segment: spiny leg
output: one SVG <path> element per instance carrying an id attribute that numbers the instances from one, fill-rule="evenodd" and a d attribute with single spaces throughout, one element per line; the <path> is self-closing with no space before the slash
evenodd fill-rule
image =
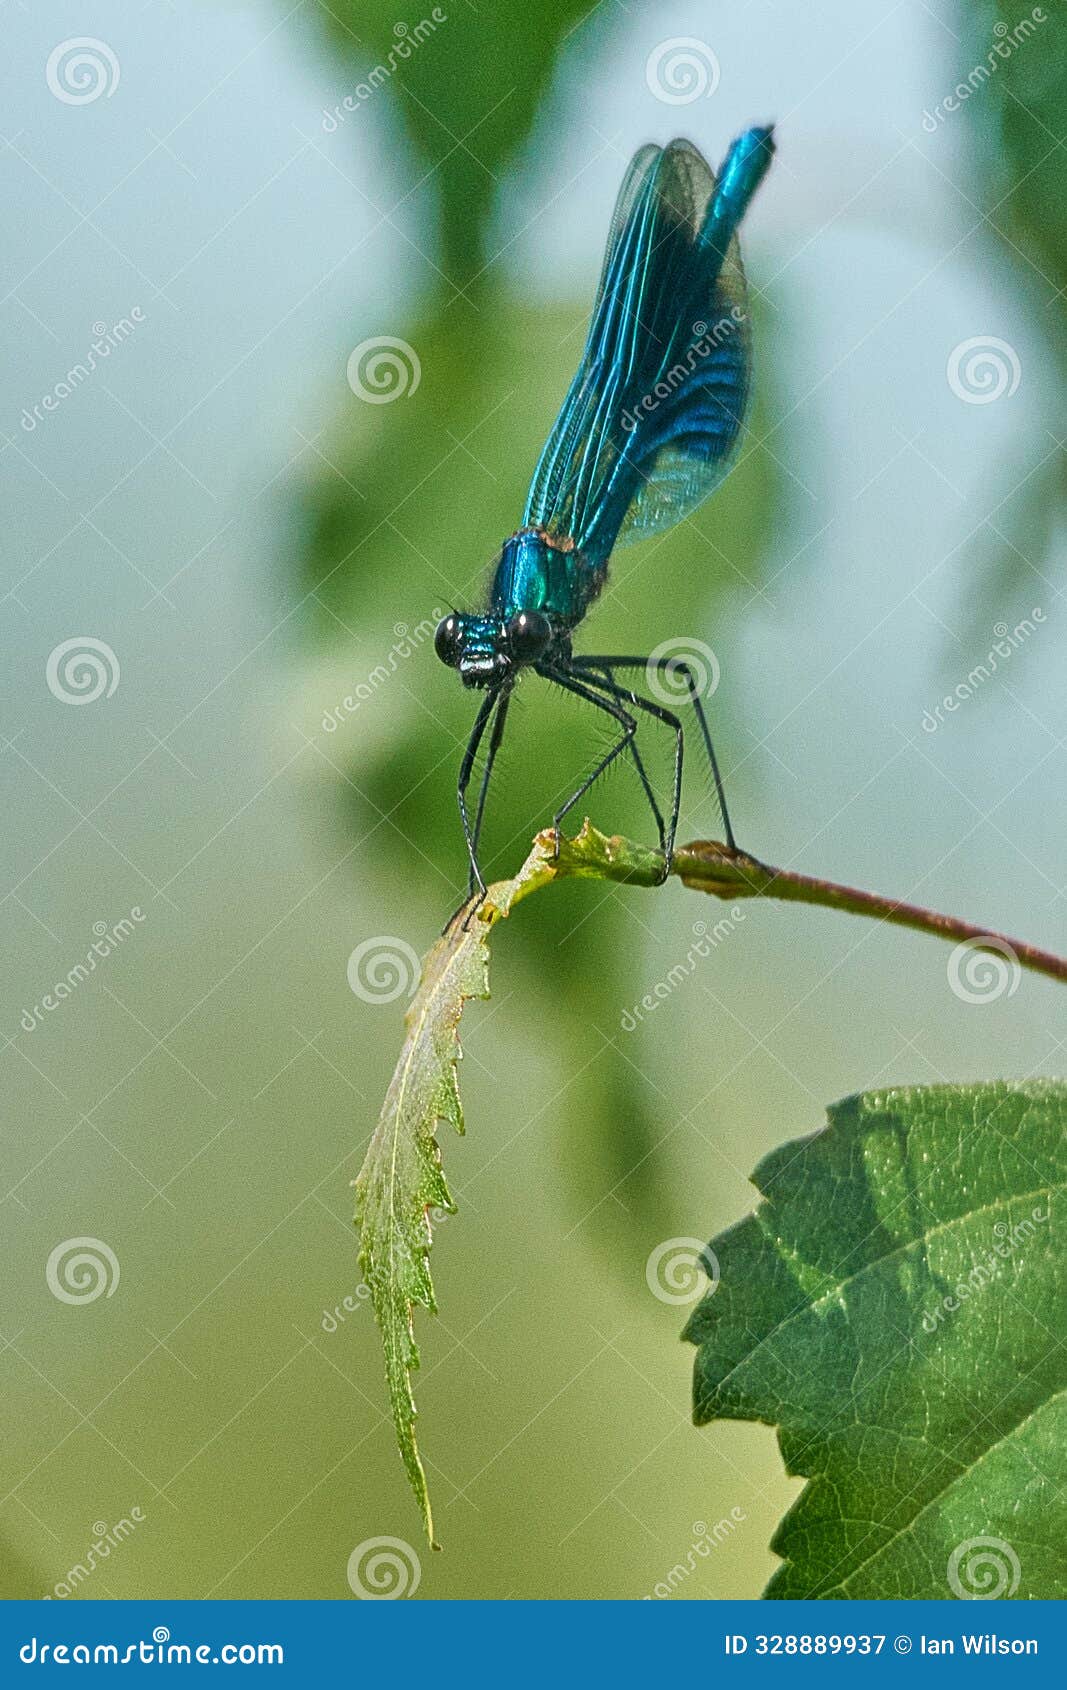
<path id="1" fill-rule="evenodd" d="M 487 693 L 480 707 L 471 732 L 461 765 L 457 786 L 457 799 L 470 863 L 471 893 L 475 882 L 484 897 L 486 889 L 476 857 L 476 844 L 467 809 L 467 793 L 477 753 L 488 722 L 498 698 L 498 690 Z"/>
<path id="2" fill-rule="evenodd" d="M 472 834 L 471 852 L 472 858 L 476 862 L 485 808 L 493 765 L 502 740 L 513 685 L 506 681 L 499 692 L 499 703 L 493 723 L 479 794 Z M 468 898 L 473 896 L 475 888 L 475 872 L 472 866 L 468 884 Z"/>
<path id="3" fill-rule="evenodd" d="M 630 746 L 630 752 L 657 827 L 660 849 L 665 852 L 667 848 L 664 819 L 646 770 L 635 737 Z M 591 685 L 602 686 L 613 696 L 619 698 L 621 690 L 612 679 L 610 674 L 606 669 L 595 675 L 591 669 L 587 677 Z"/>
<path id="4" fill-rule="evenodd" d="M 686 701 L 692 705 L 698 722 L 710 765 L 727 844 L 731 851 L 738 850 L 727 807 L 724 788 L 704 708 L 691 666 L 682 658 L 667 656 L 651 662 L 654 671 L 681 674 L 686 682 Z M 634 656 L 593 656 L 572 658 L 576 667 L 588 666 L 610 671 L 617 669 L 648 669 L 651 659 Z"/>
<path id="5" fill-rule="evenodd" d="M 640 695 L 610 678 L 606 683 L 591 673 L 587 675 L 583 664 L 583 677 L 588 679 L 591 685 L 606 685 L 615 699 L 629 704 L 656 718 L 672 728 L 675 734 L 675 754 L 670 821 L 665 836 L 659 809 L 645 779 L 645 790 L 650 799 L 659 827 L 661 848 L 665 857 L 664 878 L 670 873 L 681 803 L 684 748 L 684 730 L 678 717 L 666 707 Z"/>
<path id="6" fill-rule="evenodd" d="M 692 706 L 700 728 L 711 768 L 727 846 L 734 853 L 738 849 L 730 820 L 726 802 L 724 786 L 714 748 L 706 715 L 694 674 L 690 666 L 684 662 L 676 662 L 676 666 L 685 676 L 687 683 L 687 697 Z M 660 660 L 657 666 L 661 666 L 665 660 Z"/>
<path id="7" fill-rule="evenodd" d="M 581 799 L 598 778 L 632 743 L 637 727 L 635 719 L 568 669 L 538 665 L 537 670 L 543 677 L 554 681 L 575 695 L 584 699 L 611 716 L 623 729 L 622 736 L 599 762 L 591 773 L 554 816 L 555 848 L 558 856 L 561 837 L 561 824 L 564 817 Z"/>

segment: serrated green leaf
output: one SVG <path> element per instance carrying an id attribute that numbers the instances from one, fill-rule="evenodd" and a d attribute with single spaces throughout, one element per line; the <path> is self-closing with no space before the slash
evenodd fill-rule
<path id="1" fill-rule="evenodd" d="M 399 1449 L 432 1543 L 436 1548 L 427 1482 L 415 1435 L 416 1410 L 410 1377 L 420 1360 L 412 1326 L 415 1304 L 437 1312 L 428 1258 L 432 1242 L 431 1210 L 456 1211 L 444 1176 L 436 1133 L 437 1121 L 446 1121 L 462 1134 L 464 1128 L 456 1065 L 462 1053 L 457 1032 L 465 1001 L 488 997 L 489 930 L 523 896 L 554 876 L 550 841 L 540 837 L 516 877 L 493 884 L 480 908 L 454 923 L 425 957 L 419 986 L 405 1017 L 406 1038 L 357 1182 L 355 1219 L 361 1234 L 359 1261 L 383 1338 L 388 1390 Z"/>
<path id="2" fill-rule="evenodd" d="M 695 1419 L 755 1419 L 776 1425 L 787 1470 L 811 1480 L 780 1525 L 772 1547 L 784 1558 L 765 1594 L 778 1598 L 945 1598 L 980 1595 L 1053 1598 L 1067 1595 L 1065 1389 L 1063 1208 L 1067 1085 L 1042 1082 L 913 1088 L 863 1094 L 832 1107 L 824 1131 L 771 1153 L 752 1176 L 764 1199 L 753 1215 L 711 1241 L 719 1281 L 694 1312 L 684 1335 L 699 1346 L 694 1377 Z"/>

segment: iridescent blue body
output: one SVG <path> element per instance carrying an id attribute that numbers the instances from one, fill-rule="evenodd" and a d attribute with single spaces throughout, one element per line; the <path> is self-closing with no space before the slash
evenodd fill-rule
<path id="1" fill-rule="evenodd" d="M 556 825 L 606 766 L 625 750 L 632 756 L 655 816 L 668 869 L 680 803 L 682 728 L 676 714 L 619 682 L 618 672 L 645 666 L 644 658 L 573 655 L 570 639 L 604 585 L 615 545 L 666 530 L 694 509 L 720 481 L 741 428 L 749 377 L 749 333 L 737 229 L 774 153 L 770 128 L 753 128 L 734 140 L 716 180 L 701 154 L 686 140 L 642 148 L 635 156 L 620 188 L 583 357 L 534 473 L 521 527 L 503 543 L 484 611 L 454 612 L 440 623 L 435 642 L 440 658 L 458 671 L 465 685 L 486 691 L 462 765 L 458 795 L 474 885 L 484 888 L 476 854 L 489 779 L 517 676 L 531 668 L 609 714 L 620 728 L 619 741 L 555 817 Z M 672 819 L 666 827 L 637 750 L 635 711 L 659 718 L 677 733 Z M 716 783 L 728 844 L 733 841 L 703 708 L 683 664 L 674 660 L 670 675 L 683 683 L 700 723 Z M 475 821 L 468 816 L 466 794 L 480 742 L 493 719 Z"/>
<path id="2" fill-rule="evenodd" d="M 572 544 L 554 539 L 543 530 L 533 527 L 520 530 L 505 542 L 493 578 L 490 594 L 490 611 L 505 620 L 522 611 L 537 611 L 550 616 L 570 628 L 581 620 L 606 577 L 606 567 L 598 570 L 587 567 Z"/>

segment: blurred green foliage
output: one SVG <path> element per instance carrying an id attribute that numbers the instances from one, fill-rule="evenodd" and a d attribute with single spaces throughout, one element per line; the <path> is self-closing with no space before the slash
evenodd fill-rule
<path id="1" fill-rule="evenodd" d="M 983 134 L 983 204 L 997 233 L 1039 270 L 1055 297 L 1047 299 L 1050 343 L 1061 359 L 1066 350 L 1063 332 L 1067 311 L 1067 227 L 1067 172 L 1064 168 L 1064 137 L 1067 132 L 1067 11 L 1053 0 L 1047 7 L 1034 7 L 1028 16 L 1043 14 L 1032 35 L 999 61 L 998 71 L 983 88 L 995 111 L 991 122 L 989 109 L 975 108 L 974 117 Z M 996 0 L 994 7 L 981 6 L 983 40 L 998 40 L 997 25 L 1003 26 L 1005 39 L 1029 13 L 1014 0 Z M 981 44 L 973 32 L 968 42 L 980 57 Z"/>
<path id="2" fill-rule="evenodd" d="M 1029 303 L 1032 322 L 1050 357 L 1067 375 L 1067 172 L 1063 146 L 1067 130 L 1067 10 L 1055 0 L 1030 9 L 1012 0 L 964 0 L 960 20 L 963 34 L 956 62 L 962 79 L 999 47 L 995 71 L 963 108 L 970 125 L 973 193 L 1023 299 Z M 1040 418 L 1031 417 L 1024 446 L 1005 467 L 1005 493 L 1016 488 L 997 518 L 1005 540 L 984 531 L 981 543 L 989 560 L 983 604 L 995 604 L 1004 595 L 1026 597 L 1050 559 L 1057 524 L 1067 512 L 1067 456 L 1053 434 L 1040 430 Z M 1020 21 L 1033 23 L 1033 33 L 1014 40 Z"/>
<path id="3" fill-rule="evenodd" d="M 464 288 L 481 273 L 485 258 L 485 236 L 501 172 L 524 143 L 550 81 L 563 41 L 590 9 L 582 0 L 542 0 L 536 5 L 509 3 L 477 8 L 459 2 L 432 7 L 424 2 L 421 18 L 444 13 L 445 21 L 405 61 L 391 86 L 412 150 L 411 188 L 430 175 L 440 209 L 436 261 L 453 285 Z M 350 67 L 353 84 L 373 65 L 387 62 L 405 35 L 394 0 L 315 0 L 323 25 L 341 63 Z M 420 20 L 413 16 L 405 21 L 412 30 Z"/>

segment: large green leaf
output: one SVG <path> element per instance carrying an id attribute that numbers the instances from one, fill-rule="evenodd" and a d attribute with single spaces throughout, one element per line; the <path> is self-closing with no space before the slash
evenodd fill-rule
<path id="1" fill-rule="evenodd" d="M 766 1593 L 778 1598 L 1007 1596 L 1051 1598 L 1067 1594 L 1065 1389 L 1067 1350 L 1062 1341 L 1065 1274 L 1062 1233 L 1067 1085 L 1039 1083 L 911 1088 L 867 1093 L 832 1107 L 825 1130 L 771 1153 L 752 1176 L 764 1199 L 752 1216 L 710 1242 L 717 1280 L 690 1320 L 685 1336 L 699 1346 L 694 1383 L 696 1419 L 735 1418 L 776 1424 L 787 1470 L 811 1480 L 781 1524 L 772 1547 L 784 1558 Z"/>

